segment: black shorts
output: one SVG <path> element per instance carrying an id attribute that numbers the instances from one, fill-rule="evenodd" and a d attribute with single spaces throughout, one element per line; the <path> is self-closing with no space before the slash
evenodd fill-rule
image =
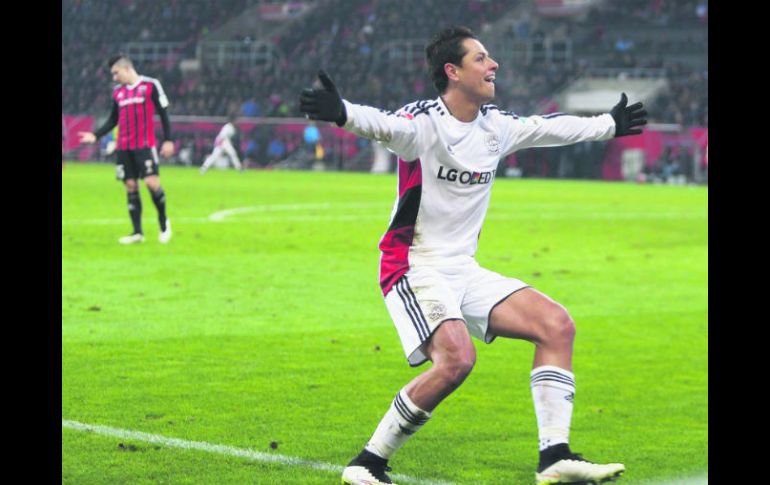
<path id="1" fill-rule="evenodd" d="M 158 157 L 156 148 L 145 148 L 133 150 L 117 150 L 116 173 L 116 178 L 121 181 L 128 179 L 143 179 L 148 176 L 159 175 Z"/>

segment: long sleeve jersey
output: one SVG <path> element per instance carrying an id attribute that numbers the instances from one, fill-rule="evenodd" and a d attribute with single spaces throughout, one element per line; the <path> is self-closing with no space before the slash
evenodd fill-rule
<path id="1" fill-rule="evenodd" d="M 130 150 L 155 147 L 156 143 L 154 115 L 157 111 L 161 119 L 164 140 L 171 140 L 171 130 L 167 110 L 169 102 L 161 85 L 157 79 L 141 75 L 134 85 L 115 85 L 112 95 L 113 102 L 110 116 L 100 128 L 95 131 L 95 136 L 99 138 L 109 132 L 113 127 L 118 126 L 117 150 Z"/>
<path id="2" fill-rule="evenodd" d="M 381 251 L 380 280 L 383 294 L 387 294 L 394 283 L 414 265 L 437 265 L 452 264 L 475 256 L 479 237 L 489 204 L 491 189 L 500 159 L 518 150 L 533 147 L 561 146 L 584 141 L 606 140 L 614 136 L 615 124 L 610 114 L 591 117 L 580 117 L 558 113 L 542 116 L 520 117 L 490 104 L 482 105 L 477 117 L 471 122 L 462 122 L 451 115 L 442 98 L 409 103 L 394 113 L 356 104 L 343 100 L 347 113 L 346 129 L 361 136 L 378 141 L 398 156 L 398 187 L 389 227 L 378 245 Z"/>

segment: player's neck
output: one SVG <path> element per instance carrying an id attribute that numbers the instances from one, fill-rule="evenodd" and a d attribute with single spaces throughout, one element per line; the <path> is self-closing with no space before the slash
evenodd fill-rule
<path id="1" fill-rule="evenodd" d="M 130 75 L 129 75 L 127 80 L 126 85 L 131 86 L 135 84 L 139 81 L 140 77 L 138 73 L 135 72 Z"/>
<path id="2" fill-rule="evenodd" d="M 475 120 L 479 113 L 480 105 L 464 96 L 458 91 L 448 90 L 440 96 L 452 116 L 462 122 L 471 122 Z"/>

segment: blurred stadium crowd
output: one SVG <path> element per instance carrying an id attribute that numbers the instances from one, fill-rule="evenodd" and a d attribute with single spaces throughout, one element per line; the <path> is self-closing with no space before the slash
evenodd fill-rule
<path id="1" fill-rule="evenodd" d="M 595 1 L 581 21 L 541 15 L 534 7 L 536 0 L 304 0 L 308 13 L 288 16 L 251 32 L 232 27 L 235 19 L 249 11 L 283 3 L 260 0 L 165 0 L 161 2 L 150 0 L 62 0 L 62 114 L 88 114 L 103 118 L 109 111 L 112 80 L 104 61 L 113 53 L 125 50 L 126 43 L 175 43 L 163 56 L 134 59 L 139 73 L 160 79 L 171 102 L 170 115 L 223 116 L 233 112 L 245 117 L 300 117 L 297 103 L 298 93 L 312 82 L 319 67 L 325 67 L 337 83 L 342 96 L 351 101 L 394 110 L 410 101 L 437 96 L 424 67 L 424 45 L 431 34 L 450 24 L 466 25 L 474 30 L 499 63 L 496 104 L 520 114 L 532 114 L 558 110 L 548 99 L 564 85 L 591 69 L 663 70 L 670 88 L 648 105 L 650 122 L 708 127 L 708 0 L 627 0 Z M 184 59 L 200 58 L 200 44 L 212 38 L 247 45 L 261 41 L 271 46 L 270 61 L 203 62 L 191 69 L 183 69 Z M 270 138 L 252 139 L 252 147 L 261 151 L 259 159 L 267 161 Z M 507 47 L 519 45 L 529 48 L 527 56 L 508 57 Z M 207 148 L 201 139 L 193 144 L 198 164 Z M 558 50 L 558 45 L 568 43 L 568 50 Z"/>

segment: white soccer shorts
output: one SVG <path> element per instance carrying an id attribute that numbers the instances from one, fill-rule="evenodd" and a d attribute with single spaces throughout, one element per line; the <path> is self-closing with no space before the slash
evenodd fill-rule
<path id="1" fill-rule="evenodd" d="M 410 365 L 414 367 L 421 365 L 428 359 L 423 350 L 423 345 L 442 322 L 451 319 L 463 320 L 471 335 L 489 344 L 497 337 L 488 331 L 488 318 L 493 308 L 511 294 L 529 286 L 518 279 L 506 277 L 481 267 L 474 261 L 458 266 L 427 266 L 413 267 L 393 285 L 392 289 L 385 297 L 385 303 L 398 332 L 404 351 Z"/>

